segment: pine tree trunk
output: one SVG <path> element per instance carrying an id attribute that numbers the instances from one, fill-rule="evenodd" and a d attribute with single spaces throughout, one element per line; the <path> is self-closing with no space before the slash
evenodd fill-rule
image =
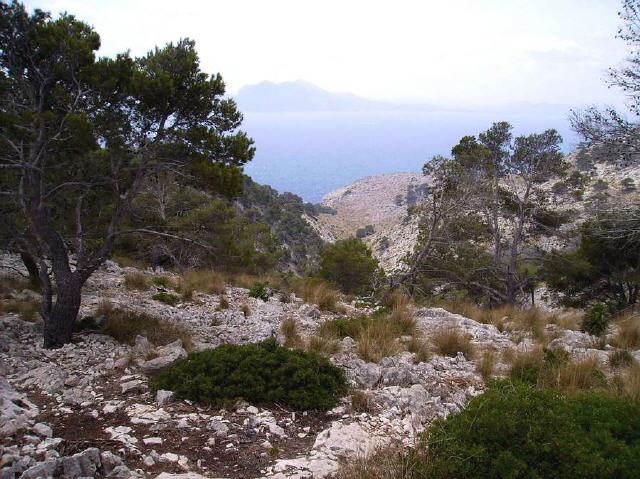
<path id="1" fill-rule="evenodd" d="M 44 318 L 44 347 L 51 349 L 59 348 L 71 341 L 75 323 L 81 303 L 81 286 L 77 280 L 72 279 L 68 281 L 60 282 L 57 286 L 57 294 L 55 302 L 51 310 Z"/>
<path id="2" fill-rule="evenodd" d="M 37 288 L 41 288 L 41 282 L 38 268 L 34 259 L 29 253 L 25 252 L 21 252 L 20 255 L 24 265 L 27 270 L 29 277 L 29 281 L 32 287 Z"/>

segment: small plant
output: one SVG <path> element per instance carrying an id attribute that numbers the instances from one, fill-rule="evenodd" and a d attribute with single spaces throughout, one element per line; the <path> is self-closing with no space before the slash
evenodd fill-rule
<path id="1" fill-rule="evenodd" d="M 199 291 L 203 293 L 220 295 L 225 293 L 225 285 L 223 276 L 215 271 L 205 270 L 194 270 L 186 272 L 179 280 L 177 290 L 182 295 L 185 300 L 191 300 L 195 291 Z"/>
<path id="2" fill-rule="evenodd" d="M 623 348 L 636 349 L 640 347 L 640 315 L 638 314 L 624 315 L 621 320 L 618 322 L 616 331 L 613 336 L 611 343 L 614 347 Z"/>
<path id="3" fill-rule="evenodd" d="M 101 326 L 101 331 L 122 343 L 129 344 L 134 344 L 136 336 L 141 335 L 146 337 L 152 343 L 156 345 L 163 345 L 181 339 L 184 348 L 188 350 L 193 346 L 190 333 L 182 326 L 145 313 L 115 307 L 109 303 L 102 303 L 93 315 L 95 318 L 104 317 Z"/>
<path id="4" fill-rule="evenodd" d="M 138 272 L 134 272 L 132 273 L 127 273 L 125 276 L 124 283 L 126 290 L 133 290 L 144 291 L 148 290 L 150 285 L 150 281 L 148 277 L 144 273 Z"/>
<path id="5" fill-rule="evenodd" d="M 374 321 L 363 328 L 359 333 L 356 339 L 357 354 L 362 360 L 378 363 L 382 358 L 395 355 L 399 349 L 398 344 L 395 340 L 395 336 L 391 322 L 387 321 Z"/>
<path id="6" fill-rule="evenodd" d="M 179 302 L 179 298 L 177 295 L 170 293 L 161 291 L 153 295 L 151 299 L 162 302 L 171 306 L 175 306 Z"/>
<path id="7" fill-rule="evenodd" d="M 428 342 L 418 334 L 413 334 L 410 340 L 407 344 L 407 350 L 415 355 L 413 361 L 416 364 L 423 362 L 429 361 L 432 357 L 432 353 L 431 348 Z"/>
<path id="8" fill-rule="evenodd" d="M 297 322 L 292 316 L 287 316 L 282 322 L 280 327 L 280 331 L 284 339 L 283 346 L 290 348 L 299 348 L 303 346 L 303 341 L 299 331 L 299 327 Z"/>
<path id="9" fill-rule="evenodd" d="M 617 350 L 612 353 L 609 358 L 609 363 L 612 368 L 620 368 L 625 367 L 631 365 L 634 361 L 633 355 L 627 350 Z"/>
<path id="10" fill-rule="evenodd" d="M 309 338 L 307 346 L 307 351 L 322 355 L 326 357 L 330 357 L 336 354 L 340 351 L 340 342 L 336 337 L 330 334 L 314 334 Z"/>
<path id="11" fill-rule="evenodd" d="M 269 288 L 267 284 L 258 282 L 253 285 L 249 290 L 249 296 L 255 298 L 260 299 L 266 302 L 270 296 L 270 292 Z"/>
<path id="12" fill-rule="evenodd" d="M 355 390 L 350 394 L 351 406 L 351 410 L 354 412 L 363 413 L 372 413 L 376 411 L 376 406 L 374 401 L 372 395 L 364 391 L 360 390 Z"/>
<path id="13" fill-rule="evenodd" d="M 251 310 L 248 304 L 244 303 L 240 305 L 240 310 L 243 314 L 245 318 L 248 318 L 251 314 Z"/>
<path id="14" fill-rule="evenodd" d="M 225 310 L 229 309 L 230 306 L 229 301 L 226 296 L 221 296 L 219 300 L 219 303 L 217 307 L 218 310 Z"/>
<path id="15" fill-rule="evenodd" d="M 494 350 L 484 350 L 479 360 L 476 365 L 476 370 L 482 377 L 486 381 L 491 377 L 494 371 L 496 359 Z"/>
<path id="16" fill-rule="evenodd" d="M 289 349 L 278 345 L 274 337 L 261 343 L 240 345 L 225 344 L 216 348 L 190 354 L 188 358 L 178 361 L 151 379 L 151 386 L 154 390 L 163 389 L 174 391 L 177 397 L 219 407 L 241 398 L 255 404 L 284 404 L 299 410 L 330 410 L 347 391 L 344 372 L 322 357 L 296 349 Z"/>
<path id="17" fill-rule="evenodd" d="M 279 301 L 282 303 L 287 304 L 292 302 L 292 294 L 289 292 L 282 292 L 279 296 Z"/>
<path id="18" fill-rule="evenodd" d="M 611 320 L 611 315 L 606 305 L 602 303 L 598 303 L 590 308 L 584 316 L 582 324 L 582 331 L 595 336 L 601 336 L 606 330 Z"/>
<path id="19" fill-rule="evenodd" d="M 450 327 L 439 330 L 435 333 L 432 339 L 436 351 L 441 355 L 455 357 L 460 352 L 464 354 L 465 358 L 470 359 L 473 357 L 474 348 L 470 340 L 456 327 Z"/>
<path id="20" fill-rule="evenodd" d="M 419 464 L 420 454 L 414 450 L 401 447 L 394 446 L 384 449 L 379 449 L 372 453 L 366 456 L 352 458 L 341 466 L 336 475 L 336 479 L 417 479 L 415 472 Z"/>
<path id="21" fill-rule="evenodd" d="M 153 285 L 162 288 L 173 288 L 175 285 L 173 278 L 172 278 L 168 276 L 154 276 L 151 281 Z"/>
<path id="22" fill-rule="evenodd" d="M 613 393 L 617 396 L 633 403 L 640 405 L 640 364 L 633 362 L 619 374 L 613 378 L 611 388 Z"/>
<path id="23" fill-rule="evenodd" d="M 36 322 L 40 317 L 40 301 L 35 299 L 29 300 L 20 300 L 8 301 L 3 304 L 3 310 L 6 312 L 18 314 L 23 321 L 28 322 Z"/>

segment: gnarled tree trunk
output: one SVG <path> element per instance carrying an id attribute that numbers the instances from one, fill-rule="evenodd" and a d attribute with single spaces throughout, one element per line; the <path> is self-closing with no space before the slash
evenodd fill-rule
<path id="1" fill-rule="evenodd" d="M 69 278 L 57 282 L 57 292 L 55 301 L 50 309 L 43 307 L 44 328 L 43 332 L 45 348 L 58 348 L 71 341 L 74 328 L 81 302 L 81 292 L 82 284 L 72 273 Z M 48 294 L 50 298 L 44 298 L 45 302 L 51 303 L 51 292 L 49 288 Z"/>

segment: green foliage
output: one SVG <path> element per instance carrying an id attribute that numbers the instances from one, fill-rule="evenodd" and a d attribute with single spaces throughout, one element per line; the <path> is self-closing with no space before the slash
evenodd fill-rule
<path id="1" fill-rule="evenodd" d="M 323 248 L 320 254 L 320 276 L 330 282 L 337 285 L 345 294 L 362 294 L 372 290 L 376 276 L 380 274 L 378 263 L 365 243 L 356 238 L 343 239 Z"/>
<path id="2" fill-rule="evenodd" d="M 621 185 L 623 189 L 623 191 L 627 192 L 631 192 L 636 190 L 636 184 L 634 179 L 630 177 L 625 177 L 625 178 L 621 180 Z"/>
<path id="3" fill-rule="evenodd" d="M 169 305 L 174 306 L 178 303 L 179 299 L 180 298 L 176 295 L 171 293 L 161 291 L 157 293 L 152 296 L 152 299 L 162 302 Z"/>
<path id="4" fill-rule="evenodd" d="M 249 296 L 251 297 L 260 299 L 266 302 L 270 296 L 270 290 L 267 284 L 259 282 L 253 285 L 249 290 Z"/>
<path id="5" fill-rule="evenodd" d="M 579 307 L 595 301 L 605 302 L 610 308 L 622 310 L 638 302 L 640 289 L 640 237 L 629 233 L 635 228 L 633 219 L 626 211 L 612 211 L 586 223 L 581 227 L 579 243 L 576 250 L 556 251 L 548 256 L 541 271 L 541 275 L 554 295 L 565 305 Z"/>
<path id="6" fill-rule="evenodd" d="M 559 479 L 580 477 L 585 478 L 635 478 L 640 467 L 640 406 L 594 393 L 564 400 L 557 392 L 537 389 L 520 383 L 500 382 L 493 384 L 485 393 L 472 399 L 462 412 L 434 422 L 429 428 L 425 438 L 425 458 L 417 467 L 417 477 L 427 477 L 431 479 L 478 478 L 534 478 Z"/>
<path id="7" fill-rule="evenodd" d="M 606 305 L 602 303 L 600 303 L 593 306 L 585 313 L 581 327 L 582 331 L 595 336 L 601 336 L 606 330 L 612 318 L 612 316 Z"/>
<path id="8" fill-rule="evenodd" d="M 193 353 L 187 359 L 178 361 L 152 379 L 151 384 L 154 389 L 168 389 L 174 391 L 178 397 L 220 407 L 233 400 L 242 399 L 255 403 L 281 403 L 300 410 L 316 409 L 325 410 L 332 408 L 347 391 L 344 373 L 321 356 L 299 350 L 292 350 L 282 347 L 272 338 L 261 343 L 241 345 L 224 345 L 214 349 Z"/>

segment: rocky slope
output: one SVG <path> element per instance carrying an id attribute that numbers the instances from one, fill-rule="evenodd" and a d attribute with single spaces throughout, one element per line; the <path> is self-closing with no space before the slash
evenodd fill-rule
<path id="1" fill-rule="evenodd" d="M 292 411 L 278 406 L 262 407 L 241 402 L 222 410 L 173 399 L 171 391 L 148 392 L 148 374 L 186 354 L 180 341 L 157 347 L 140 335 L 133 346 L 116 343 L 112 338 L 92 331 L 76 335 L 75 342 L 55 351 L 41 348 L 41 324 L 22 321 L 17 314 L 0 314 L 0 475 L 1 479 L 48 477 L 135 477 L 186 478 L 211 477 L 238 478 L 328 478 L 338 469 L 340 462 L 391 443 L 413 444 L 430 420 L 460 410 L 471 396 L 481 393 L 485 385 L 474 360 L 459 353 L 456 357 L 435 356 L 419 363 L 414 354 L 406 351 L 372 364 L 358 358 L 355 341 L 347 336 L 331 360 L 345 371 L 352 386 L 368 396 L 372 405 L 369 412 L 354 412 L 348 396 L 335 409 L 327 413 Z M 267 302 L 247 296 L 249 290 L 227 286 L 229 309 L 217 311 L 222 296 L 196 293 L 192 301 L 170 306 L 150 299 L 155 291 L 128 291 L 124 286 L 125 274 L 136 270 L 109 262 L 90 279 L 83 299 L 81 316 L 91 315 L 104 301 L 153 314 L 190 330 L 197 350 L 228 343 L 248 343 L 279 335 L 280 325 L 286 317 L 293 317 L 306 338 L 324 322 L 340 316 L 322 311 L 296 298 L 287 304 L 272 296 Z M 534 343 L 530 331 L 507 333 L 438 308 L 423 308 L 413 311 L 418 329 L 428 338 L 441 329 L 457 325 L 477 349 L 497 351 L 530 349 Z M 564 346 L 575 356 L 595 355 L 604 366 L 610 352 L 593 348 L 594 338 L 585 334 L 551 327 L 555 343 Z M 3 256 L 3 276 L 14 274 L 19 265 L 15 258 Z M 14 299 L 34 295 L 27 290 L 10 293 Z M 252 312 L 248 318 L 241 312 L 242 304 L 248 304 Z M 356 314 L 354 305 L 345 305 L 346 314 Z M 498 353 L 497 374 L 505 370 Z M 146 271 L 150 277 L 160 272 Z"/>
<path id="2" fill-rule="evenodd" d="M 407 207 L 420 203 L 424 195 L 424 187 L 429 184 L 429 178 L 417 173 L 396 173 L 366 177 L 332 192 L 324 197 L 322 203 L 336 210 L 336 215 L 320 214 L 314 227 L 325 232 L 325 236 L 340 239 L 355 235 L 357 230 L 368 225 L 373 226 L 373 233 L 363 238 L 388 273 L 403 267 L 402 258 L 413 250 L 417 237 L 418 230 L 415 218 L 408 216 Z M 549 181 L 543 186 L 551 193 L 551 204 L 555 209 L 568 213 L 569 221 L 558 233 L 567 231 L 592 215 L 603 202 L 620 205 L 626 202 L 635 201 L 640 197 L 640 165 L 622 167 L 597 161 L 590 170 L 583 169 L 579 153 L 573 153 L 566 158 L 570 166 L 568 175 L 578 172 L 588 176 L 589 180 L 581 197 L 555 188 L 558 178 Z M 563 238 L 559 235 L 540 238 L 540 245 L 546 248 L 563 246 Z M 635 180 L 635 190 L 626 188 L 622 182 L 626 177 Z"/>

